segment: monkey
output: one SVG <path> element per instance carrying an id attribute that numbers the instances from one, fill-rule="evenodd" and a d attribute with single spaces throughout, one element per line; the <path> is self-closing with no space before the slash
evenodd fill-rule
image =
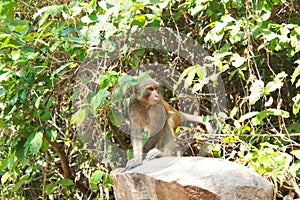
<path id="1" fill-rule="evenodd" d="M 159 83 L 151 78 L 144 78 L 136 86 L 133 94 L 131 95 L 129 103 L 130 132 L 133 151 L 133 159 L 128 161 L 123 171 L 128 170 L 142 164 L 143 157 L 143 153 L 147 153 L 146 159 L 152 159 L 163 156 L 171 156 L 175 154 L 176 145 L 175 144 L 175 131 L 182 121 L 202 122 L 202 117 L 188 114 L 178 111 L 167 103 L 159 93 Z M 148 129 L 148 140 L 144 146 L 143 145 L 142 131 L 146 128 Z"/>

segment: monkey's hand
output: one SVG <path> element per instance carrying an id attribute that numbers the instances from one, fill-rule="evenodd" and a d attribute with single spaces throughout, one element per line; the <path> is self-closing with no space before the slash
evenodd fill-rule
<path id="1" fill-rule="evenodd" d="M 161 151 L 155 148 L 153 149 L 152 149 L 147 153 L 146 158 L 147 160 L 151 160 L 157 158 L 159 158 L 165 156 Z"/>
<path id="2" fill-rule="evenodd" d="M 142 160 L 138 159 L 134 159 L 135 158 L 128 160 L 128 161 L 125 167 L 121 172 L 124 172 L 142 164 Z"/>

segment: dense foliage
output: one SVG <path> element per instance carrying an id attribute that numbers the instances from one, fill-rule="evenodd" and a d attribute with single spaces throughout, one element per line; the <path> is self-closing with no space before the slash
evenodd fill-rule
<path id="1" fill-rule="evenodd" d="M 0 125 L 0 196 L 4 199 L 78 199 L 82 198 L 113 199 L 112 182 L 109 173 L 111 166 L 96 159 L 94 154 L 87 150 L 86 144 L 78 139 L 78 126 L 88 118 L 99 121 L 104 135 L 109 137 L 117 131 L 111 131 L 117 124 L 109 126 L 109 114 L 115 103 L 122 100 L 120 94 L 111 91 L 116 88 L 123 93 L 131 85 L 135 83 L 134 79 L 125 73 L 143 64 L 153 62 L 163 63 L 173 67 L 181 73 L 186 86 L 190 86 L 195 94 L 210 107 L 212 102 L 205 101 L 202 95 L 209 78 L 198 63 L 191 64 L 172 52 L 152 49 L 144 49 L 133 52 L 127 49 L 96 78 L 85 79 L 85 84 L 95 80 L 97 91 L 85 91 L 87 98 L 84 104 L 75 106 L 72 102 L 81 95 L 79 90 L 75 90 L 76 77 L 92 50 L 99 47 L 103 54 L 110 51 L 111 38 L 140 29 L 151 27 L 168 27 L 175 31 L 181 33 L 203 45 L 213 63 L 217 68 L 225 86 L 227 102 L 226 110 L 218 115 L 221 136 L 211 149 L 215 157 L 220 157 L 252 167 L 265 177 L 274 183 L 275 199 L 300 198 L 299 180 L 300 166 L 300 92 L 300 0 L 294 0 L 197 0 L 181 1 L 173 0 L 161 1 L 157 0 L 141 1 L 117 0 L 97 1 L 64 1 L 60 0 L 48 1 L 35 1 L 8 0 L 0 2 Z M 204 138 L 195 136 L 193 143 L 195 147 L 202 144 Z M 209 109 L 204 109 L 203 114 L 210 115 Z"/>

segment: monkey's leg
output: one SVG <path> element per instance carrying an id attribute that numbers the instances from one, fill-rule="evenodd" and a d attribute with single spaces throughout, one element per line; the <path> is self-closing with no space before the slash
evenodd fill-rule
<path id="1" fill-rule="evenodd" d="M 165 154 L 156 148 L 154 148 L 152 149 L 148 152 L 146 156 L 146 160 L 151 160 L 157 158 L 164 157 L 165 155 Z"/>
<path id="2" fill-rule="evenodd" d="M 165 125 L 163 130 L 162 135 L 159 140 L 157 145 L 156 147 L 158 148 L 151 149 L 148 153 L 146 157 L 147 160 L 149 160 L 165 156 L 171 156 L 175 155 L 175 148 L 176 150 L 174 131 L 170 124 L 168 120 Z"/>
<path id="3" fill-rule="evenodd" d="M 158 143 L 160 139 L 161 141 L 161 137 L 163 133 L 163 128 L 160 132 L 152 136 L 150 134 L 150 136 L 143 148 L 143 153 L 148 153 L 151 149 L 155 148 L 155 147 Z"/>
<path id="4" fill-rule="evenodd" d="M 163 130 L 163 134 L 157 146 L 158 149 L 162 151 L 165 156 L 172 156 L 176 155 L 176 150 L 175 137 L 174 130 L 172 126 L 172 119 L 171 121 L 172 114 L 168 119 L 167 123 L 165 125 Z"/>

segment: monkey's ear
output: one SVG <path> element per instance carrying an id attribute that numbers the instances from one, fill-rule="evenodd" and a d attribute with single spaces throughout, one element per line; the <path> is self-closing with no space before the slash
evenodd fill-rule
<path id="1" fill-rule="evenodd" d="M 140 96 L 140 89 L 137 85 L 136 87 L 135 85 L 134 90 L 135 95 Z"/>

